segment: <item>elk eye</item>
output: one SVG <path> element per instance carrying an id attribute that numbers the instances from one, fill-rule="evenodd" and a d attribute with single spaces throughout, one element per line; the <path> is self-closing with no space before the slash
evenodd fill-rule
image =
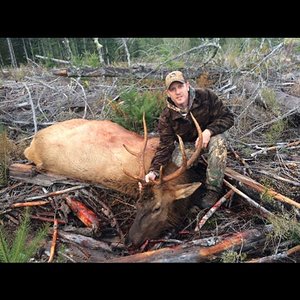
<path id="1" fill-rule="evenodd" d="M 152 211 L 154 213 L 159 211 L 161 207 L 162 206 L 155 206 Z"/>

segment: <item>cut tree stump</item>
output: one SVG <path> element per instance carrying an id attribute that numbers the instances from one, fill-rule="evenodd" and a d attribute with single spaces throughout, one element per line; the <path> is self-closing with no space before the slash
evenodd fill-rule
<path id="1" fill-rule="evenodd" d="M 37 172 L 35 166 L 27 164 L 23 164 L 15 163 L 16 164 L 12 164 L 9 168 L 9 176 L 15 178 L 13 177 L 29 178 L 27 177 L 31 178 L 36 175 L 37 175 Z"/>

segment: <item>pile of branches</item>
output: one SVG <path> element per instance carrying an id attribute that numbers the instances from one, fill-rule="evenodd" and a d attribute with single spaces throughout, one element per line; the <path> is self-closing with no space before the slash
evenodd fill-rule
<path id="1" fill-rule="evenodd" d="M 272 111 L 262 92 L 266 86 L 259 82 L 253 83 L 253 69 L 246 74 L 214 67 L 202 69 L 188 80 L 195 86 L 212 88 L 232 110 L 236 117 L 236 125 L 230 130 L 228 167 L 260 184 L 260 191 L 232 174 L 227 174 L 226 193 L 211 211 L 200 211 L 195 209 L 189 214 L 180 230 L 168 232 L 164 239 L 150 241 L 138 249 L 128 248 L 125 243 L 126 235 L 135 215 L 135 200 L 101 186 L 85 184 L 47 175 L 18 177 L 10 175 L 7 185 L 0 189 L 0 210 L 1 222 L 12 228 L 20 223 L 23 207 L 31 206 L 30 216 L 34 228 L 38 228 L 42 222 L 49 222 L 54 224 L 47 243 L 36 259 L 40 261 L 48 261 L 53 259 L 53 250 L 58 240 L 57 252 L 62 255 L 65 261 L 113 262 L 156 261 L 166 262 L 181 261 L 255 262 L 262 261 L 300 261 L 297 255 L 299 248 L 297 240 L 298 236 L 299 207 L 293 204 L 300 202 L 300 158 L 298 106 L 300 80 L 297 74 L 292 77 L 287 74 L 273 73 L 267 85 L 275 94 L 274 98 L 278 103 L 280 111 Z M 5 79 L 0 88 L 0 97 L 1 123 L 7 127 L 8 139 L 22 150 L 11 154 L 10 163 L 22 163 L 26 161 L 21 153 L 37 130 L 59 121 L 74 118 L 105 119 L 107 115 L 106 104 L 113 99 L 117 99 L 121 89 L 132 86 L 133 81 L 119 77 L 106 77 L 100 71 L 101 77 L 74 77 L 74 71 L 70 77 L 65 72 L 61 77 L 42 70 L 32 70 L 19 80 Z M 287 120 L 285 129 L 274 143 L 266 142 L 266 135 L 271 126 L 281 120 Z M 96 223 L 85 220 L 73 210 L 72 205 L 78 201 L 83 204 L 82 210 L 93 211 L 97 219 Z M 140 79 L 137 85 L 139 89 L 150 88 Z M 285 101 L 285 105 L 281 105 L 280 99 L 287 98 L 291 101 Z M 276 195 L 291 202 L 276 199 Z M 61 245 L 68 245 L 63 252 Z M 156 88 L 163 89 L 162 82 Z M 270 189 L 276 194 L 269 194 Z"/>

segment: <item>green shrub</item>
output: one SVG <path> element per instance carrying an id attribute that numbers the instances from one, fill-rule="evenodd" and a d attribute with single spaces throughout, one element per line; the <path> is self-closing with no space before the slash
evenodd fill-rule
<path id="1" fill-rule="evenodd" d="M 120 102 L 110 102 L 111 114 L 111 119 L 115 122 L 130 130 L 141 133 L 143 133 L 143 123 L 142 121 L 143 113 L 145 113 L 146 122 L 147 124 L 148 132 L 155 130 L 158 120 L 160 114 L 165 104 L 164 103 L 162 95 L 160 92 L 139 92 L 133 88 L 131 91 L 125 92 L 120 95 Z"/>
<path id="2" fill-rule="evenodd" d="M 99 56 L 95 53 L 91 53 L 87 51 L 82 54 L 84 55 L 74 56 L 72 58 L 72 63 L 74 66 L 81 67 L 87 67 L 85 66 L 91 67 L 95 67 L 95 68 L 100 66 Z"/>
<path id="3" fill-rule="evenodd" d="M 242 262 L 246 259 L 247 255 L 244 253 L 238 253 L 235 251 L 230 250 L 223 252 L 221 256 L 221 261 L 224 263 L 237 263 Z"/>
<path id="4" fill-rule="evenodd" d="M 274 144 L 279 140 L 280 140 L 284 131 L 286 127 L 287 121 L 285 120 L 280 120 L 276 122 L 272 124 L 272 125 L 267 131 L 265 134 L 266 140 L 269 144 Z"/>
<path id="5" fill-rule="evenodd" d="M 24 218 L 16 232 L 15 236 L 13 240 L 10 239 L 10 234 L 4 230 L 4 228 L 0 225 L 0 262 L 5 262 L 9 263 L 16 262 L 28 262 L 32 258 L 39 248 L 41 243 L 45 238 L 49 229 L 49 225 L 46 225 L 37 232 L 34 238 L 28 241 L 30 228 L 29 223 L 29 209 L 26 209 Z"/>
<path id="6" fill-rule="evenodd" d="M 268 218 L 268 219 L 273 226 L 273 230 L 267 237 L 267 242 L 270 242 L 270 240 L 280 241 L 291 240 L 298 244 L 300 241 L 300 225 L 298 221 L 296 216 L 293 214 L 288 212 L 284 212 L 284 213 L 272 216 Z"/>

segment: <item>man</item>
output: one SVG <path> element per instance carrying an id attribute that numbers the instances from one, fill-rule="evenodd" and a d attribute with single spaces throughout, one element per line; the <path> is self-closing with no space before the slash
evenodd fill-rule
<path id="1" fill-rule="evenodd" d="M 202 148 L 208 152 L 208 164 L 206 172 L 206 193 L 201 204 L 202 208 L 211 207 L 221 196 L 224 174 L 226 165 L 227 151 L 225 141 L 225 133 L 234 123 L 234 117 L 232 113 L 212 91 L 208 89 L 194 89 L 184 77 L 181 71 L 173 71 L 167 75 L 165 79 L 167 98 L 166 107 L 161 114 L 158 125 L 158 129 L 160 138 L 160 142 L 150 167 L 149 172 L 145 177 L 145 181 L 154 180 L 159 174 L 160 165 L 165 166 L 169 161 L 175 148 L 176 134 L 180 135 L 184 142 L 198 142 L 196 128 L 191 118 L 190 111 L 198 122 L 203 132 L 203 144 Z"/>

